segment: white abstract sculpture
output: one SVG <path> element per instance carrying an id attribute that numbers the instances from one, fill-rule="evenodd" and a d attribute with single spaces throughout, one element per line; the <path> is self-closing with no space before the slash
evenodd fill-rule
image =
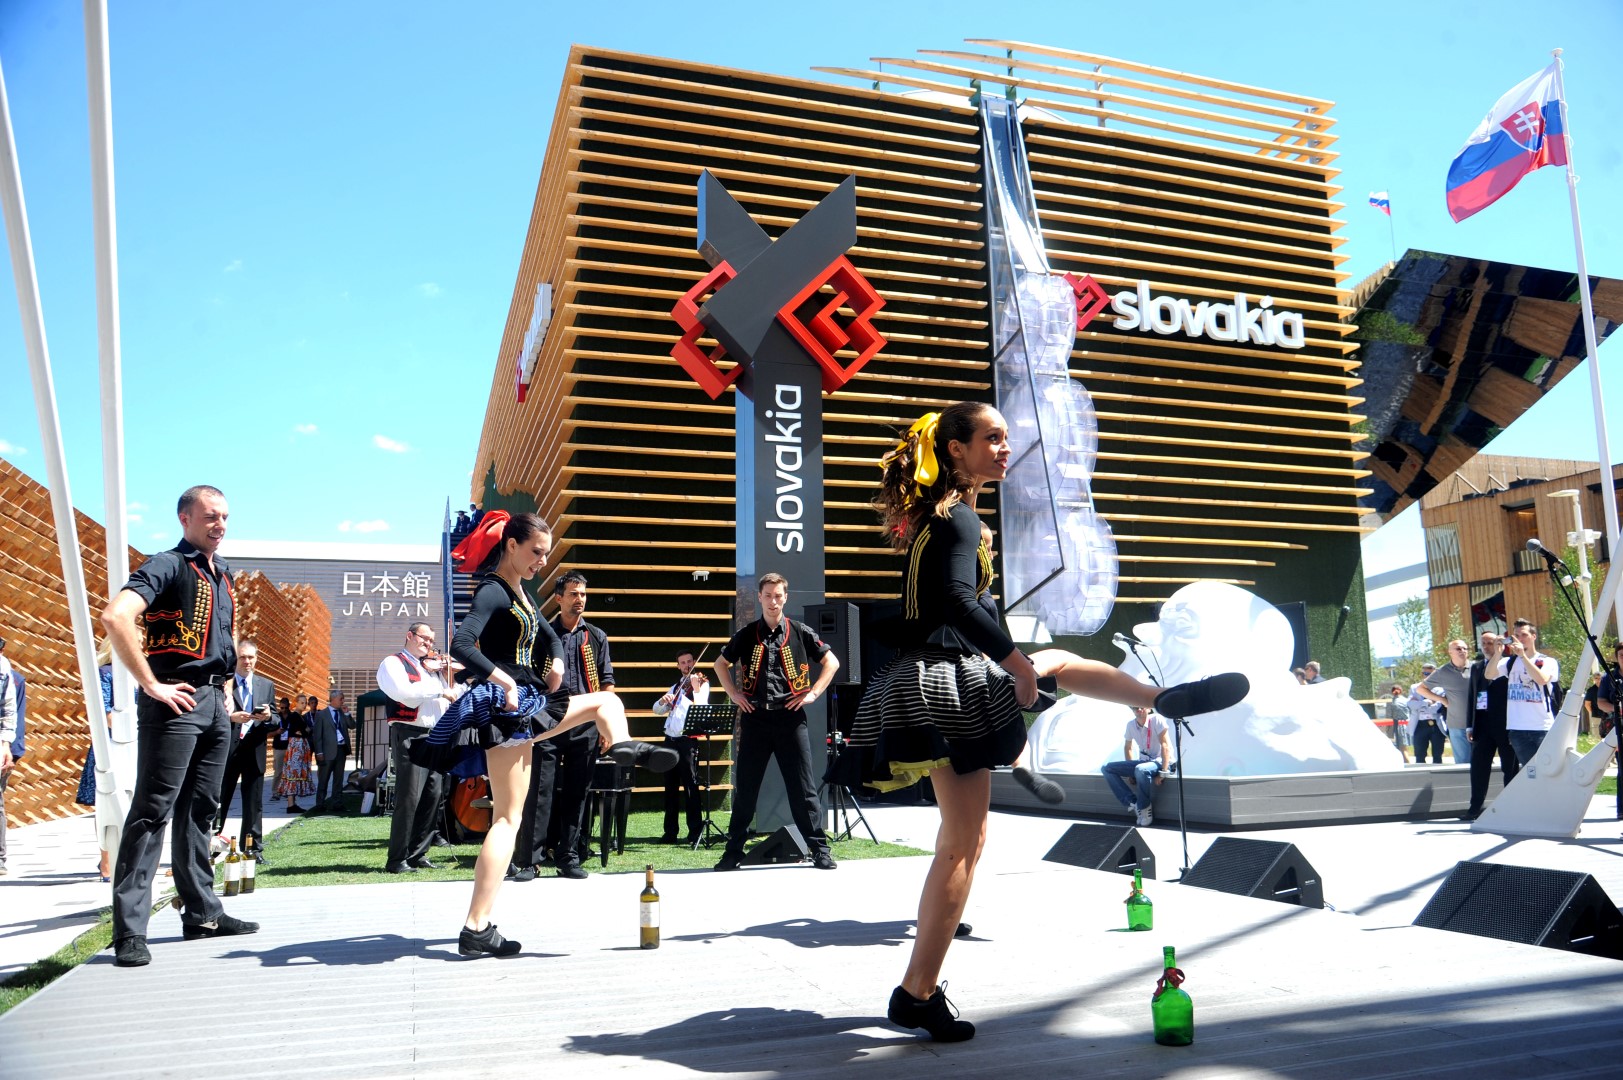
<path id="1" fill-rule="evenodd" d="M 1299 685 L 1290 671 L 1295 637 L 1285 617 L 1270 604 L 1241 588 L 1216 582 L 1198 582 L 1181 588 L 1163 607 L 1159 621 L 1135 626 L 1135 635 L 1147 644 L 1138 648 L 1158 684 L 1166 686 L 1227 671 L 1239 671 L 1249 678 L 1252 692 L 1235 707 L 1194 718 L 1182 744 L 1185 775 L 1253 776 L 1312 772 L 1402 769 L 1402 755 L 1350 696 L 1350 679 L 1338 678 L 1314 685 Z M 1030 732 L 1034 767 L 1043 772 L 1085 774 L 1122 755 L 1124 726 L 1132 715 L 1127 707 L 1072 695 L 1039 717 Z M 1143 681 L 1150 681 L 1144 663 L 1129 655 L 1119 667 Z"/>

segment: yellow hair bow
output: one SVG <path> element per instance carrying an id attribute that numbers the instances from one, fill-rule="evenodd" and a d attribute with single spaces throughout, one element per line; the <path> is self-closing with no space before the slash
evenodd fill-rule
<path id="1" fill-rule="evenodd" d="M 913 479 L 915 486 L 915 497 L 922 497 L 938 478 L 940 472 L 935 447 L 939 413 L 931 412 L 923 416 L 911 426 L 907 434 L 894 449 L 881 459 L 881 468 L 887 466 L 901 453 L 907 449 L 910 438 L 916 436 L 916 448 L 914 456 Z"/>

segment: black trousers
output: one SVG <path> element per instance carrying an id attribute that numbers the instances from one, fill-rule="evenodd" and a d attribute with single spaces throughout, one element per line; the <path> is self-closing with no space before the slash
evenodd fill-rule
<path id="1" fill-rule="evenodd" d="M 784 783 L 792 819 L 813 854 L 829 852 L 829 843 L 823 830 L 817 790 L 812 774 L 808 727 L 802 712 L 757 710 L 739 717 L 739 734 L 735 744 L 735 786 L 725 854 L 741 857 L 755 811 L 769 758 L 775 757 Z"/>
<path id="2" fill-rule="evenodd" d="M 1440 765 L 1443 761 L 1443 751 L 1446 740 L 1441 721 L 1431 721 L 1421 720 L 1415 724 L 1413 736 L 1415 763 L 1424 763 L 1428 744 L 1431 749 L 1432 763 Z"/>
<path id="3" fill-rule="evenodd" d="M 698 754 L 702 745 L 699 739 L 687 736 L 667 736 L 665 745 L 677 751 L 680 756 L 678 764 L 665 774 L 664 816 L 663 837 L 674 840 L 683 834 L 678 832 L 679 814 L 683 801 L 681 795 L 685 792 L 687 836 L 694 837 L 703 829 L 703 807 L 698 775 Z"/>
<path id="4" fill-rule="evenodd" d="M 258 752 L 238 752 L 229 754 L 223 776 L 215 825 L 222 830 L 240 780 L 242 788 L 242 804 L 241 825 L 238 840 L 240 849 L 245 851 L 248 840 L 252 839 L 255 851 L 263 847 L 262 820 L 262 809 L 264 786 L 264 771 Z"/>
<path id="5" fill-rule="evenodd" d="M 437 815 L 445 776 L 412 763 L 405 748 L 408 741 L 425 733 L 425 729 L 405 723 L 396 722 L 389 725 L 394 794 L 387 864 L 406 863 L 426 856 L 438 824 Z"/>
<path id="6" fill-rule="evenodd" d="M 1470 797 L 1469 812 L 1478 812 L 1483 808 L 1490 779 L 1493 756 L 1498 753 L 1504 784 L 1509 784 L 1519 772 L 1519 762 L 1505 732 L 1477 728 L 1472 730 L 1472 746 L 1470 767 Z"/>
<path id="7" fill-rule="evenodd" d="M 513 864 L 521 868 L 539 866 L 546 858 L 547 836 L 548 825 L 552 817 L 560 748 L 555 738 L 533 742 L 529 790 L 527 794 L 512 859 Z"/>
<path id="8" fill-rule="evenodd" d="M 114 941 L 146 934 L 152 903 L 152 891 L 166 827 L 173 812 L 180 810 L 172 833 L 171 860 L 176 889 L 183 905 L 182 922 L 193 925 L 214 921 L 224 909 L 213 891 L 214 877 L 209 858 L 209 842 L 231 738 L 227 702 L 221 686 L 198 686 L 193 711 L 178 716 L 167 706 L 142 695 L 138 696 L 138 754 L 135 786 L 114 869 L 113 900 Z"/>
<path id="9" fill-rule="evenodd" d="M 587 794 L 597 757 L 597 730 L 595 725 L 584 724 L 549 742 L 560 743 L 550 819 L 545 822 L 545 846 L 552 850 L 555 862 L 560 867 L 579 864 L 588 852 L 583 836 Z"/>

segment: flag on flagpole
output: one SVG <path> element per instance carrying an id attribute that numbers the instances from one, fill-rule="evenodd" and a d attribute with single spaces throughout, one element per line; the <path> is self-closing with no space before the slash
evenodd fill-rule
<path id="1" fill-rule="evenodd" d="M 1567 164 L 1566 141 L 1557 86 L 1557 65 L 1552 64 L 1503 95 L 1473 132 L 1452 163 L 1446 182 L 1446 200 L 1450 215 L 1457 223 L 1480 211 L 1510 191 L 1524 176 L 1542 166 Z"/>
<path id="2" fill-rule="evenodd" d="M 1391 216 L 1390 201 L 1388 192 L 1384 191 L 1378 192 L 1370 192 L 1369 199 L 1370 205 L 1389 217 Z"/>

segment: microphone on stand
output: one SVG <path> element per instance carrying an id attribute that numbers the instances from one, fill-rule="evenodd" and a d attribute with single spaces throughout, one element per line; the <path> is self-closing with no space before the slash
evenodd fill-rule
<path id="1" fill-rule="evenodd" d="M 1146 643 L 1130 634 L 1118 632 L 1113 635 L 1112 641 L 1116 646 L 1121 647 L 1145 646 Z"/>
<path id="2" fill-rule="evenodd" d="M 1526 548 L 1531 551 L 1537 552 L 1544 560 L 1549 567 L 1558 567 L 1564 570 L 1569 570 L 1559 556 L 1543 546 L 1537 538 L 1531 538 L 1526 543 Z"/>

